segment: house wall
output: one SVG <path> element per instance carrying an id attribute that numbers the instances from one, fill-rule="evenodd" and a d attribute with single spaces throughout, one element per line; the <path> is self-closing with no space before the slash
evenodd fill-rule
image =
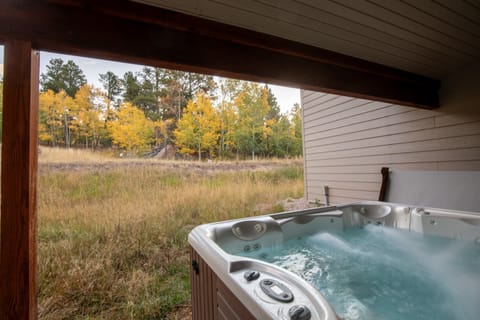
<path id="1" fill-rule="evenodd" d="M 377 200 L 381 182 L 380 169 L 385 166 L 389 167 L 393 170 L 480 170 L 480 65 L 476 65 L 443 81 L 440 94 L 441 108 L 431 111 L 373 101 L 304 90 L 301 93 L 303 109 L 305 177 L 305 193 L 309 201 L 318 201 L 324 204 L 323 187 L 328 185 L 330 204 L 336 204 L 362 200 Z"/>

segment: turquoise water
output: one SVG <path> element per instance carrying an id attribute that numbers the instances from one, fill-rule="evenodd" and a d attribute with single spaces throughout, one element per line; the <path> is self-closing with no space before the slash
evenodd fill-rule
<path id="1" fill-rule="evenodd" d="M 367 226 L 363 228 L 353 228 L 341 233 L 330 233 L 324 232 L 290 241 L 281 246 L 251 253 L 245 255 L 281 266 L 299 275 L 313 285 L 325 296 L 339 316 L 346 320 L 355 320 L 359 319 L 378 320 L 480 320 L 480 245 L 436 237 L 431 237 L 394 229 L 375 226 Z"/>

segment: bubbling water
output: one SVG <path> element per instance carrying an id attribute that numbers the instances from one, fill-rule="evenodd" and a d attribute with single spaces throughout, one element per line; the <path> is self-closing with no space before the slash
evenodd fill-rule
<path id="1" fill-rule="evenodd" d="M 274 248 L 260 256 L 248 255 L 283 267 L 301 276 L 319 290 L 331 304 L 340 317 L 346 320 L 405 320 L 409 319 L 424 320 L 480 320 L 480 245 L 436 237 L 426 236 L 405 231 L 377 226 L 367 226 L 363 228 L 353 228 L 341 233 L 331 233 L 323 232 L 301 239 L 289 241 L 282 246 Z"/>

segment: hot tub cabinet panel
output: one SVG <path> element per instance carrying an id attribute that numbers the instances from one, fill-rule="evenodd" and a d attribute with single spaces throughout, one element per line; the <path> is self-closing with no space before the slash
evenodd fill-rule
<path id="1" fill-rule="evenodd" d="M 330 304 L 321 293 L 309 283 L 297 275 L 281 267 L 252 257 L 261 255 L 265 248 L 275 248 L 290 240 L 312 235 L 322 231 L 338 233 L 355 228 L 362 230 L 368 225 L 408 231 L 415 233 L 462 240 L 480 245 L 480 214 L 476 213 L 429 208 L 382 202 L 360 202 L 341 206 L 310 209 L 208 224 L 196 227 L 189 235 L 189 242 L 191 246 L 191 262 L 192 304 L 194 320 L 231 319 L 335 320 L 339 319 Z"/>
<path id="2" fill-rule="evenodd" d="M 190 273 L 192 294 L 192 319 L 197 320 L 254 320 L 255 318 L 249 311 L 235 296 L 216 275 L 208 265 L 192 247 L 190 247 L 192 269 Z"/>

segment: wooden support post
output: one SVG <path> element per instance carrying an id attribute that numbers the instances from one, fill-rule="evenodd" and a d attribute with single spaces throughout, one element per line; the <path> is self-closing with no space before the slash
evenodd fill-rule
<path id="1" fill-rule="evenodd" d="M 5 42 L 5 51 L 3 107 L 3 135 L 1 173 L 1 241 L 0 264 L 0 320 L 31 320 L 37 318 L 36 293 L 36 256 L 37 252 L 36 235 L 36 202 L 38 147 L 38 102 L 39 80 L 39 54 L 33 50 L 30 42 L 13 40 Z"/>

